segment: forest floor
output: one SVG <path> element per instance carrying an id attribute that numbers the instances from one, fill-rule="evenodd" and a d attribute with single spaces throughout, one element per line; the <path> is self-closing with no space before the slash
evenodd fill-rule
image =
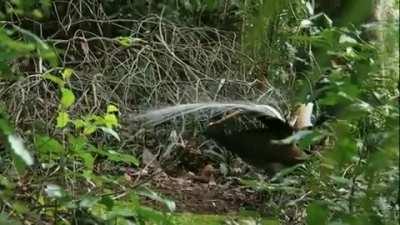
<path id="1" fill-rule="evenodd" d="M 260 212 L 264 203 L 262 194 L 249 188 L 244 187 L 240 184 L 239 180 L 234 178 L 230 179 L 224 178 L 216 181 L 212 180 L 207 181 L 206 179 L 202 180 L 200 176 L 193 176 L 173 177 L 163 172 L 153 177 L 150 183 L 152 188 L 163 196 L 174 201 L 178 212 L 187 212 L 207 214 L 210 213 L 216 214 L 237 213 L 244 210 L 254 210 Z M 155 208 L 162 209 L 163 205 L 158 201 L 148 200 L 143 203 Z"/>
<path id="2" fill-rule="evenodd" d="M 172 155 L 168 158 L 173 158 L 173 162 L 164 158 L 150 150 L 150 146 L 144 147 L 141 156 L 142 163 L 140 168 L 131 169 L 125 170 L 125 175 L 128 179 L 149 189 L 160 195 L 160 198 L 168 199 L 175 203 L 177 212 L 185 212 L 205 214 L 221 214 L 238 213 L 242 211 L 255 211 L 260 214 L 264 214 L 265 202 L 266 194 L 251 187 L 246 187 L 241 181 L 242 178 L 249 177 L 256 177 L 260 178 L 264 175 L 237 158 L 232 158 L 230 162 L 221 162 L 212 159 L 205 151 L 210 151 L 213 145 L 204 148 L 203 150 L 201 146 L 208 146 L 198 137 L 192 137 L 187 139 L 184 144 L 175 146 Z M 143 204 L 161 210 L 167 210 L 164 203 L 160 199 L 148 198 L 143 198 Z M 221 164 L 224 164 L 225 170 L 221 168 Z"/>

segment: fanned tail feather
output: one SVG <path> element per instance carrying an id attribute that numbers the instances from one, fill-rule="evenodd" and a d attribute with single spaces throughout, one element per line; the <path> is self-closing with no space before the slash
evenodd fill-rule
<path id="1" fill-rule="evenodd" d="M 274 107 L 270 105 L 259 104 L 249 103 L 229 103 L 210 102 L 206 103 L 201 103 L 181 104 L 173 106 L 169 106 L 164 108 L 153 110 L 148 111 L 142 114 L 136 115 L 131 118 L 135 121 L 143 121 L 145 125 L 154 126 L 173 119 L 190 114 L 192 114 L 211 117 L 215 116 L 220 115 L 228 111 L 237 110 L 245 112 L 252 112 L 260 114 L 260 116 L 267 116 L 280 119 L 280 120 L 285 121 L 284 117 L 280 111 Z"/>

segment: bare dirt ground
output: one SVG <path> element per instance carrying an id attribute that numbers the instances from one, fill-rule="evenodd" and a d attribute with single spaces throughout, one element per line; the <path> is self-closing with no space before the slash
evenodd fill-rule
<path id="1" fill-rule="evenodd" d="M 161 173 L 154 177 L 150 182 L 153 189 L 165 197 L 174 201 L 176 204 L 178 212 L 212 213 L 234 213 L 243 210 L 261 210 L 263 203 L 263 195 L 260 193 L 250 189 L 241 186 L 237 179 L 218 181 L 212 181 L 201 180 L 200 177 L 174 177 L 170 176 L 165 173 Z M 148 200 L 144 203 L 160 209 L 162 206 L 159 202 Z"/>

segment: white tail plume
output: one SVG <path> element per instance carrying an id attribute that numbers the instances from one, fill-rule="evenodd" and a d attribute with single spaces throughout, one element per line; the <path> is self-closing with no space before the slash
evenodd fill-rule
<path id="1" fill-rule="evenodd" d="M 189 114 L 193 114 L 202 115 L 206 114 L 206 116 L 211 117 L 216 116 L 228 111 L 237 110 L 245 112 L 253 112 L 279 119 L 285 121 L 284 117 L 277 109 L 272 106 L 268 105 L 257 104 L 249 103 L 227 103 L 209 102 L 207 103 L 179 104 L 180 105 L 170 106 L 155 110 L 151 110 L 139 115 L 134 116 L 132 119 L 136 121 L 144 121 L 145 125 L 149 125 L 154 126 L 175 118 Z"/>

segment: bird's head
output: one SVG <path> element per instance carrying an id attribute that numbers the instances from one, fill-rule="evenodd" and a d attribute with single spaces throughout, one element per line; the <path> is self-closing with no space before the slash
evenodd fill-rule
<path id="1" fill-rule="evenodd" d="M 305 104 L 300 104 L 289 122 L 289 123 L 293 128 L 296 131 L 308 129 L 312 127 L 313 127 L 312 116 L 313 118 L 313 110 L 314 104 L 312 103 L 309 103 Z"/>

